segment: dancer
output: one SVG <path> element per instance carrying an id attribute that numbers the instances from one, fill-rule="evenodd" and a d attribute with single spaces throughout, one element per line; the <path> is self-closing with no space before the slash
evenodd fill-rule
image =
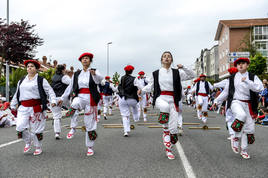
<path id="1" fill-rule="evenodd" d="M 97 105 L 100 99 L 100 95 L 97 88 L 97 84 L 100 84 L 103 78 L 98 72 L 97 70 L 91 70 L 90 67 L 93 58 L 93 54 L 88 52 L 82 54 L 78 60 L 83 64 L 83 70 L 79 70 L 75 72 L 73 76 L 70 84 L 62 96 L 62 101 L 66 100 L 71 93 L 74 92 L 74 97 L 71 104 L 71 108 L 66 114 L 66 116 L 71 116 L 71 120 L 75 120 L 71 122 L 71 129 L 67 136 L 69 139 L 73 137 L 75 133 L 77 124 L 76 117 L 77 119 L 77 112 L 80 110 L 84 110 L 84 123 L 86 128 L 85 139 L 85 144 L 88 149 L 87 156 L 90 156 L 94 154 L 93 148 L 94 142 L 97 137 L 96 128 L 97 130 Z"/>
<path id="2" fill-rule="evenodd" d="M 49 84 L 46 79 L 38 75 L 37 71 L 40 67 L 40 64 L 35 60 L 27 60 L 23 62 L 27 70 L 27 76 L 22 78 L 18 83 L 16 92 L 13 97 L 11 104 L 12 113 L 15 113 L 18 104 L 17 115 L 17 124 L 16 128 L 19 140 L 21 137 L 26 143 L 24 150 L 24 154 L 30 151 L 32 141 L 35 147 L 34 155 L 38 155 L 42 153 L 42 146 L 41 141 L 43 138 L 43 132 L 45 128 L 45 114 L 47 107 L 47 95 L 52 107 L 56 107 L 56 98 L 55 94 L 53 90 Z"/>
<path id="3" fill-rule="evenodd" d="M 61 99 L 62 94 L 63 94 L 70 83 L 71 82 L 71 78 L 67 75 L 65 75 L 65 67 L 62 65 L 58 65 L 56 69 L 55 75 L 52 78 L 52 83 L 51 85 L 55 93 L 57 98 L 55 99 L 59 102 Z M 62 110 L 62 103 L 60 103 L 56 106 L 51 108 L 52 114 L 53 114 L 54 124 L 53 123 L 55 135 L 55 139 L 60 139 L 61 128 Z M 70 105 L 69 99 L 66 99 L 63 103 L 64 106 L 69 107 Z"/>
<path id="4" fill-rule="evenodd" d="M 139 112 L 139 118 L 141 114 L 141 112 L 142 110 L 144 122 L 147 122 L 147 108 L 148 96 L 147 98 L 148 94 L 146 93 L 145 93 L 141 95 L 140 100 L 138 104 Z M 139 87 L 143 88 L 144 87 L 149 83 L 149 82 L 145 76 L 143 75 L 145 75 L 144 71 L 141 71 L 137 74 L 139 75 L 138 78 Z"/>
<path id="5" fill-rule="evenodd" d="M 104 119 L 107 120 L 107 110 L 109 115 L 112 115 L 112 111 L 113 97 L 113 93 L 118 91 L 117 90 L 114 86 L 113 87 L 112 81 L 111 81 L 109 76 L 107 76 L 106 75 L 105 80 L 103 80 L 101 84 L 103 87 L 103 99 L 104 105 L 103 109 Z"/>
<path id="6" fill-rule="evenodd" d="M 131 108 L 132 110 L 134 122 L 139 120 L 138 115 L 138 111 L 137 104 L 139 100 L 138 97 L 137 93 L 139 84 L 138 85 L 137 78 L 136 78 L 132 76 L 131 75 L 134 69 L 134 67 L 130 65 L 128 65 L 124 68 L 125 72 L 125 74 L 126 75 L 122 76 L 121 81 L 118 87 L 119 93 L 119 107 L 122 118 L 124 129 L 124 136 L 127 137 L 129 136 L 130 128 L 130 118 Z"/>
<path id="7" fill-rule="evenodd" d="M 209 83 L 211 82 L 206 81 L 206 75 L 202 74 L 199 76 L 200 80 L 200 81 L 197 82 L 193 88 L 197 97 L 196 96 L 197 101 L 195 102 L 199 103 L 197 105 L 197 117 L 203 121 L 205 129 L 206 128 L 207 128 L 206 124 L 208 115 L 208 100 L 210 92 L 210 90 L 213 90 L 213 86 Z"/>
<path id="8" fill-rule="evenodd" d="M 253 119 L 256 116 L 258 103 L 258 92 L 263 91 L 263 85 L 260 79 L 255 75 L 247 71 L 250 62 L 248 58 L 239 58 L 234 62 L 234 66 L 237 67 L 238 71 L 237 73 L 230 76 L 229 81 L 223 91 L 216 100 L 216 105 L 227 98 L 227 109 L 231 109 L 235 119 L 231 126 L 234 131 L 234 135 L 231 141 L 231 147 L 234 153 L 239 154 L 239 148 L 241 148 L 240 152 L 241 156 L 245 159 L 249 159 L 251 157 L 248 153 L 248 144 L 253 144 L 255 140 L 254 134 L 255 130 L 255 123 Z"/>
<path id="9" fill-rule="evenodd" d="M 171 149 L 173 144 L 177 144 L 176 143 L 178 139 L 177 135 L 178 131 L 178 120 L 179 102 L 181 99 L 182 90 L 181 81 L 192 79 L 194 75 L 193 71 L 190 70 L 180 64 L 176 66 L 181 70 L 171 68 L 171 64 L 173 63 L 173 59 L 172 55 L 168 50 L 162 54 L 161 58 L 161 62 L 162 66 L 160 69 L 153 72 L 153 77 L 149 80 L 149 84 L 141 90 L 139 90 L 138 94 L 144 92 L 148 93 L 154 90 L 153 101 L 153 105 L 160 109 L 159 119 L 159 123 L 163 125 L 163 139 L 164 145 L 166 149 L 166 156 L 170 159 L 175 159 L 175 157 L 172 153 Z"/>
<path id="10" fill-rule="evenodd" d="M 230 137 L 227 138 L 230 140 L 234 134 L 234 132 L 232 128 L 231 127 L 232 122 L 233 124 L 234 118 L 234 117 L 230 108 L 228 110 L 227 108 L 225 114 L 226 118 L 226 122 L 228 130 Z M 214 84 L 214 88 L 223 88 L 223 90 L 229 81 L 228 79 L 227 79 L 225 79 L 220 82 Z M 235 67 L 233 67 L 228 69 L 229 74 L 232 75 L 238 72 L 237 68 Z M 217 102 L 217 97 L 214 101 L 214 103 L 218 103 L 219 105 L 223 104 L 218 101 Z M 222 100 L 221 102 L 223 102 Z M 228 107 L 224 107 L 226 108 Z"/>

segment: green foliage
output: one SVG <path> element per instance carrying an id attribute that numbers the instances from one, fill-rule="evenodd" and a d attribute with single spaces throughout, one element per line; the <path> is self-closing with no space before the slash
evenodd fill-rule
<path id="1" fill-rule="evenodd" d="M 119 75 L 116 71 L 112 78 L 113 83 L 115 84 L 116 83 L 120 83 L 119 79 L 120 77 L 120 73 Z"/>
<path id="2" fill-rule="evenodd" d="M 48 69 L 47 71 L 40 73 L 38 74 L 43 77 L 51 84 L 53 75 L 55 74 L 55 69 L 53 68 Z"/>
<path id="3" fill-rule="evenodd" d="M 259 53 L 257 53 L 253 58 L 252 56 L 250 60 L 250 64 L 248 70 L 248 71 L 253 73 L 259 76 L 260 76 L 265 73 L 266 69 L 266 58 L 264 57 Z"/>
<path id="4" fill-rule="evenodd" d="M 12 71 L 9 77 L 10 77 L 9 79 L 10 83 L 10 87 L 16 87 L 18 82 L 22 77 L 27 75 L 27 70 L 22 68 L 18 68 L 16 69 L 12 68 Z"/>
<path id="5" fill-rule="evenodd" d="M 253 35 L 250 34 L 253 34 L 252 29 L 251 32 L 247 33 L 241 41 L 240 44 L 241 47 L 236 51 L 245 51 L 250 53 L 250 56 L 255 56 L 257 52 L 257 49 L 255 45 L 253 44 L 251 39 L 253 39 Z"/>
<path id="6" fill-rule="evenodd" d="M 6 77 L 2 75 L 0 78 L 0 86 L 5 86 L 6 84 Z"/>

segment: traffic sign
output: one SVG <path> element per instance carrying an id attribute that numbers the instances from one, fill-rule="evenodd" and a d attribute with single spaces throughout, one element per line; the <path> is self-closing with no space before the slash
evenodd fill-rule
<path id="1" fill-rule="evenodd" d="M 231 52 L 227 55 L 231 58 L 235 58 L 244 57 L 250 57 L 250 53 L 248 52 Z"/>

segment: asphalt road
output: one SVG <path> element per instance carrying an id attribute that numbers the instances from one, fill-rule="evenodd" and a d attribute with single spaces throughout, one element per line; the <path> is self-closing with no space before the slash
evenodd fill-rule
<path id="1" fill-rule="evenodd" d="M 245 160 L 232 152 L 229 139 L 227 140 L 228 135 L 225 125 L 224 118 L 214 113 L 209 113 L 208 126 L 215 126 L 222 128 L 219 130 L 191 130 L 187 128 L 190 126 L 184 126 L 184 132 L 183 136 L 179 137 L 179 144 L 182 148 L 178 154 L 177 147 L 172 148 L 176 158 L 175 160 L 168 160 L 165 155 L 164 148 L 161 138 L 162 134 L 162 128 L 148 128 L 145 126 L 138 126 L 131 132 L 129 137 L 123 137 L 123 131 L 119 128 L 103 128 L 101 124 L 121 123 L 121 117 L 117 108 L 106 122 L 102 118 L 98 125 L 98 137 L 94 147 L 95 153 L 91 158 L 86 156 L 87 149 L 85 146 L 85 136 L 82 131 L 78 131 L 72 140 L 66 140 L 67 129 L 63 126 L 62 140 L 55 140 L 52 125 L 52 121 L 47 121 L 46 131 L 44 135 L 43 148 L 43 153 L 38 156 L 32 156 L 33 150 L 27 154 L 23 154 L 24 142 L 16 140 L 16 133 L 15 128 L 0 128 L 0 177 L 187 177 L 191 176 L 200 177 L 268 177 L 268 127 L 256 126 L 256 142 L 248 149 L 252 159 Z M 186 106 L 185 105 L 183 115 L 185 122 L 200 122 L 195 116 L 195 110 Z M 148 122 L 156 122 L 157 116 L 148 116 Z M 62 126 L 69 124 L 70 120 L 68 118 L 62 120 Z M 158 111 L 150 108 L 149 113 L 158 113 Z M 83 118 L 80 116 L 80 125 L 83 125 Z"/>

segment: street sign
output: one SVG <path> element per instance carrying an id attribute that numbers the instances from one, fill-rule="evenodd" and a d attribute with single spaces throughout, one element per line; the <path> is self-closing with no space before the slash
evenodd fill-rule
<path id="1" fill-rule="evenodd" d="M 246 57 L 250 57 L 250 53 L 248 52 L 231 52 L 227 55 L 232 58 Z"/>
<path id="2" fill-rule="evenodd" d="M 249 58 L 250 57 L 250 53 L 248 52 L 231 52 L 228 54 L 229 58 L 229 62 L 233 62 L 239 58 L 241 57 L 245 57 Z"/>

